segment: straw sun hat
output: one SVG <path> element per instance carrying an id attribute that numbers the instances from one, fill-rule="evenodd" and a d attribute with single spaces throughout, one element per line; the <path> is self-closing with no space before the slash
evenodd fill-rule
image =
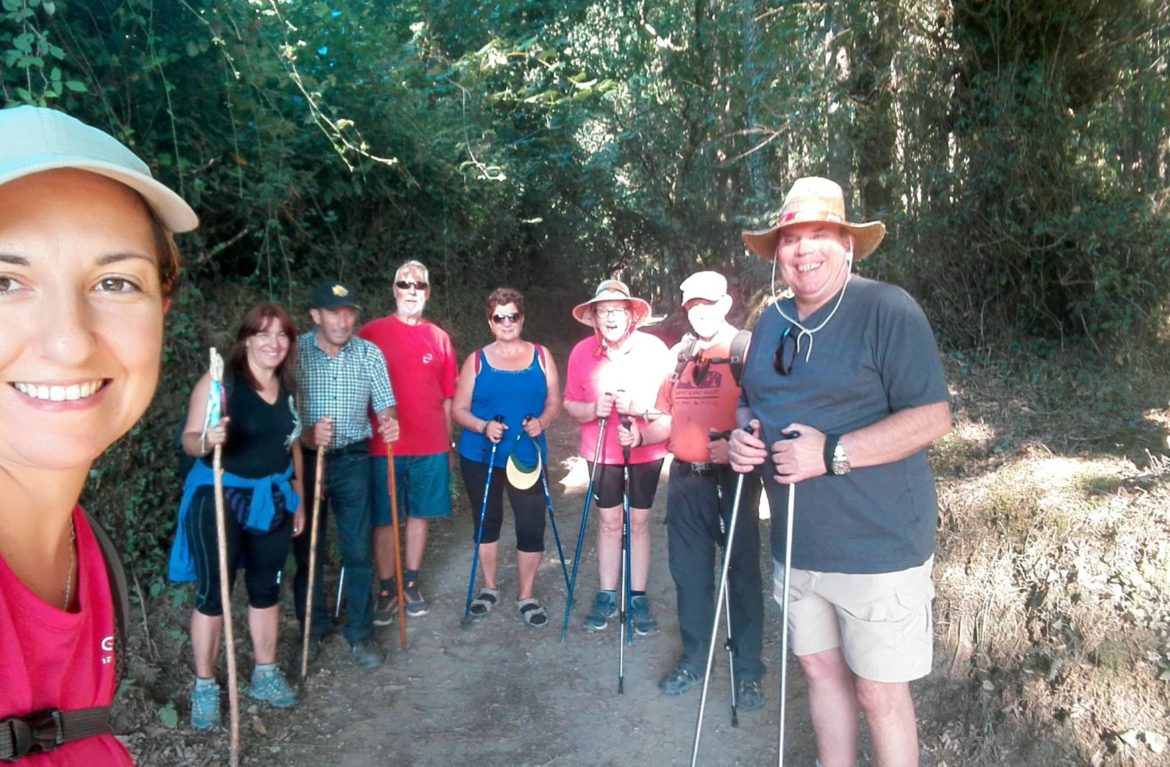
<path id="1" fill-rule="evenodd" d="M 769 229 L 757 231 L 742 231 L 742 238 L 747 247 L 762 258 L 771 261 L 774 257 L 781 230 L 785 227 L 808 222 L 825 222 L 837 224 L 854 238 L 853 261 L 859 261 L 877 248 L 885 234 L 885 226 L 881 222 L 851 223 L 845 217 L 844 195 L 840 186 L 831 180 L 818 177 L 803 177 L 794 182 L 785 199 L 775 224 Z"/>
<path id="2" fill-rule="evenodd" d="M 651 312 L 650 304 L 643 299 L 631 296 L 630 291 L 626 284 L 616 279 L 603 280 L 598 286 L 592 299 L 575 306 L 572 312 L 575 319 L 583 324 L 594 327 L 592 304 L 607 301 L 624 301 L 629 305 L 632 318 L 631 327 L 635 328 L 641 325 L 649 316 Z"/>

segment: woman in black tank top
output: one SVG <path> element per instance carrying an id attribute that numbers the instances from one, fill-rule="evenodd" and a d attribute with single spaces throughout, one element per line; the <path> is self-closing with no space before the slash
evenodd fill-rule
<path id="1" fill-rule="evenodd" d="M 294 375 L 296 331 L 289 313 L 277 304 L 260 303 L 248 311 L 226 361 L 224 377 L 225 417 L 204 435 L 203 428 L 211 379 L 206 374 L 193 389 L 183 440 L 184 451 L 200 459 L 195 474 L 209 467 L 209 456 L 215 446 L 222 445 L 226 534 L 232 582 L 237 566 L 244 566 L 249 605 L 249 624 L 256 663 L 249 695 L 283 709 L 296 703 L 296 695 L 275 662 L 279 617 L 279 576 L 294 536 L 304 528 L 299 437 L 301 426 L 297 410 Z M 191 627 L 196 678 L 191 700 L 191 725 L 206 730 L 219 724 L 220 689 L 215 680 L 215 666 L 223 630 L 223 610 L 220 597 L 214 493 L 209 473 L 209 479 L 196 490 L 183 521 L 198 575 L 198 586 Z"/>

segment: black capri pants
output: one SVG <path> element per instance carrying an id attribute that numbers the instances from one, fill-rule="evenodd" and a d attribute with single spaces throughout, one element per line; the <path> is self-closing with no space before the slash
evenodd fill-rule
<path id="1" fill-rule="evenodd" d="M 600 464 L 595 467 L 592 462 L 586 461 L 590 476 L 595 478 L 593 490 L 594 501 L 602 508 L 611 508 L 623 505 L 625 491 L 625 473 L 623 464 Z M 650 509 L 653 505 L 664 459 L 630 465 L 630 486 L 628 490 L 631 508 Z"/>
<path id="2" fill-rule="evenodd" d="M 539 481 L 526 490 L 519 490 L 508 482 L 504 468 L 493 468 L 481 543 L 494 543 L 499 540 L 503 514 L 503 494 L 506 486 L 515 521 L 516 547 L 519 552 L 544 552 L 545 502 L 543 484 Z M 489 465 L 460 456 L 462 474 L 474 521 L 473 534 L 478 535 L 479 521 Z"/>
<path id="3" fill-rule="evenodd" d="M 249 606 L 258 609 L 271 607 L 279 603 L 280 575 L 290 549 L 292 537 L 292 515 L 278 508 L 277 513 L 279 519 L 271 531 L 264 533 L 242 528 L 230 506 L 225 503 L 225 527 L 230 586 L 234 585 L 237 566 L 245 567 L 245 581 Z M 223 613 L 220 589 L 214 487 L 207 486 L 197 489 L 186 519 L 187 533 L 198 576 L 195 609 L 207 616 L 219 616 Z"/>

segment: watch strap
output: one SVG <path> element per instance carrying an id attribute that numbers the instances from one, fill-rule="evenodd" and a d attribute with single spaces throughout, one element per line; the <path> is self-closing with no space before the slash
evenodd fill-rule
<path id="1" fill-rule="evenodd" d="M 841 436 L 840 434 L 827 434 L 825 440 L 823 454 L 823 458 L 826 475 L 835 475 L 833 464 L 834 455 Z"/>

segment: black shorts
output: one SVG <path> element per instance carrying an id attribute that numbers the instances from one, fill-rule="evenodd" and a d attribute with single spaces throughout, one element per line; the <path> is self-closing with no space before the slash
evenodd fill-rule
<path id="1" fill-rule="evenodd" d="M 663 458 L 645 463 L 631 464 L 629 468 L 630 476 L 629 499 L 631 508 L 648 509 L 652 507 L 663 463 Z M 597 473 L 593 483 L 594 502 L 601 508 L 617 507 L 623 505 L 624 485 L 624 467 L 620 464 L 612 465 L 602 464 L 597 466 Z M 593 463 L 587 461 L 590 476 L 593 477 Z"/>

